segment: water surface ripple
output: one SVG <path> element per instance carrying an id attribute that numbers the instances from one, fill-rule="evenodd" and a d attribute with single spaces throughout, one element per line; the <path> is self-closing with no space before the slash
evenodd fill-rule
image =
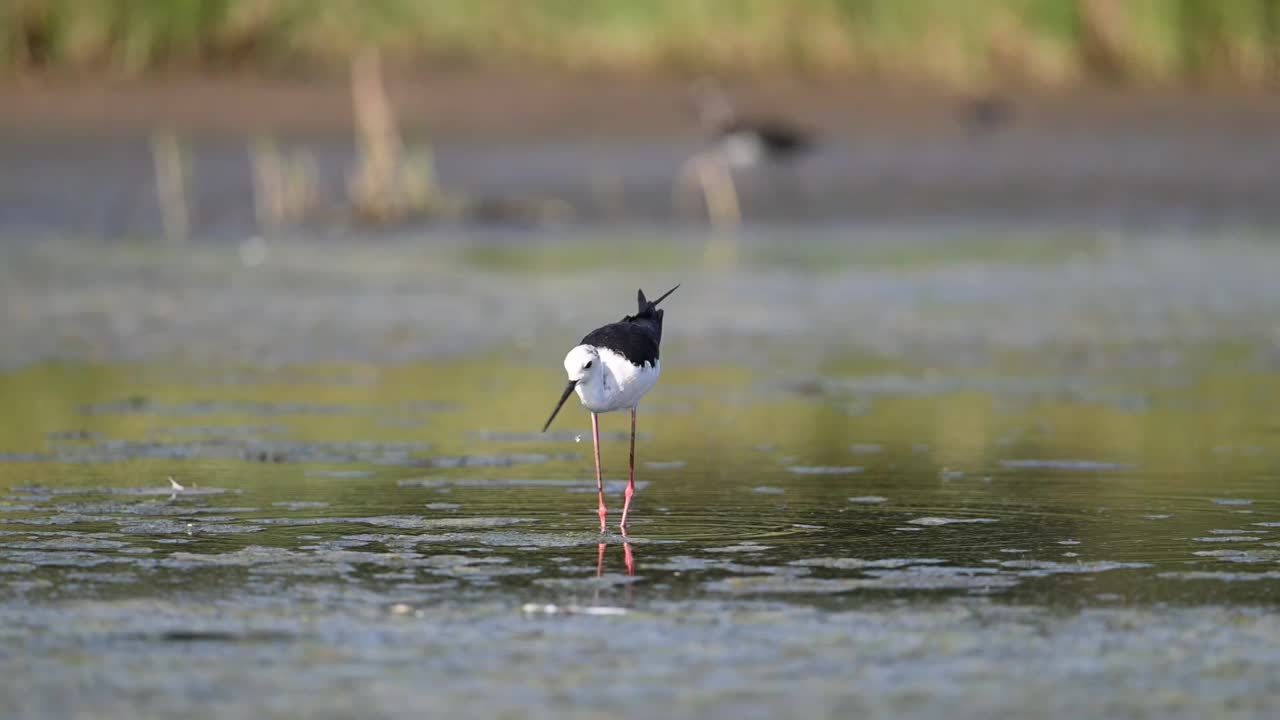
<path id="1" fill-rule="evenodd" d="M 447 352 L 434 352 L 435 329 L 405 335 L 403 348 L 434 346 L 411 363 L 189 362 L 130 321 L 78 317 L 32 345 L 5 346 L 0 398 L 0 716 L 188 717 L 399 717 L 423 710 L 518 717 L 778 716 L 1017 717 L 1033 706 L 1041 717 L 1202 717 L 1228 706 L 1235 717 L 1275 717 L 1280 695 L 1280 444 L 1272 399 L 1280 395 L 1280 354 L 1257 313 L 1280 310 L 1280 293 L 1238 288 L 1216 295 L 1176 272 L 1155 272 L 1142 305 L 1106 304 L 1131 292 L 1098 277 L 1093 297 L 1056 301 L 1084 281 L 1071 262 L 980 275 L 998 286 L 967 289 L 963 261 L 917 275 L 896 267 L 804 281 L 802 275 L 768 274 L 780 306 L 740 317 L 743 287 L 707 271 L 684 307 L 672 306 L 663 380 L 641 407 L 637 502 L 629 535 L 616 532 L 626 463 L 625 416 L 606 416 L 603 451 L 611 532 L 597 534 L 587 415 L 575 407 L 547 435 L 535 433 L 561 383 L 557 359 L 585 307 L 550 316 L 548 331 L 499 343 L 484 327 Z M 822 318 L 859 299 L 884 299 L 909 295 L 847 343 L 817 325 L 768 327 L 769 316 L 818 302 Z M 312 347 L 359 351 L 363 331 L 394 345 L 381 326 L 358 328 L 387 298 L 327 324 L 276 336 L 283 360 Z M 504 308 L 506 328 L 518 304 L 474 267 L 455 290 L 474 305 Z M 6 337 L 29 337 L 34 322 L 78 314 L 38 293 L 3 311 L 22 319 Z M 233 356 L 266 343 L 288 312 L 246 317 L 225 346 Z M 998 331 L 987 310 L 1012 296 L 1052 306 L 1034 326 L 1035 307 L 1007 310 Z M 150 303 L 110 277 L 121 265 L 94 275 L 124 307 Z M 297 267 L 277 292 L 287 303 L 321 281 Z M 1203 268 L 1240 261 L 1205 251 Z M 1199 300 L 1167 293 L 1191 283 Z M 690 328 L 718 333 L 710 346 Z M 87 346 L 66 345 L 84 327 Z M 1180 255 L 1165 268 L 1196 265 Z"/>

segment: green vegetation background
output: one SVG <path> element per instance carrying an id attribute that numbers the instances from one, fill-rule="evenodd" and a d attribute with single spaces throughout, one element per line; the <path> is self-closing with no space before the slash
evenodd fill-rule
<path id="1" fill-rule="evenodd" d="M 133 74 L 172 68 L 207 70 L 242 68 L 288 70 L 337 67 L 357 48 L 373 44 L 396 60 L 472 64 L 518 64 L 553 69 L 608 69 L 632 71 L 858 72 L 869 76 L 918 77 L 960 85 L 999 81 L 1059 85 L 1099 82 L 1142 84 L 1197 82 L 1275 86 L 1280 62 L 1280 0 L 3 0 L 0 4 L 0 66 L 11 72 L 87 71 Z"/>

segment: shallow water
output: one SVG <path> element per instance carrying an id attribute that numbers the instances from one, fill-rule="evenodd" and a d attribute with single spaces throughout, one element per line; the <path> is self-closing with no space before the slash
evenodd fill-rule
<path id="1" fill-rule="evenodd" d="M 1251 131 L 1238 122 L 1221 129 L 1171 127 L 1165 117 L 1130 130 L 1089 124 L 1039 126 L 1036 122 L 977 137 L 958 127 L 911 133 L 901 126 L 884 133 L 848 126 L 821 138 L 820 151 L 793 169 L 740 174 L 735 184 L 750 223 L 773 222 L 792 228 L 851 223 L 931 223 L 945 228 L 994 222 L 1018 222 L 1041 227 L 1061 225 L 1210 228 L 1222 223 L 1275 224 L 1280 218 L 1273 190 L 1280 181 L 1280 144 L 1263 121 Z M 442 192 L 486 206 L 473 224 L 498 227 L 538 225 L 527 213 L 501 209 L 535 200 L 554 200 L 558 218 L 608 229 L 630 222 L 649 228 L 702 222 L 697 195 L 674 196 L 685 161 L 705 147 L 693 138 L 645 140 L 586 134 L 562 141 L 519 139 L 466 141 L 407 136 L 409 162 L 415 168 L 427 150 Z M 13 237 L 153 237 L 164 232 L 154 189 L 153 137 L 141 132 L 105 135 L 95 127 L 85 134 L 14 133 L 0 138 L 0 242 Z M 188 162 L 191 232 L 206 241 L 257 234 L 251 138 L 236 134 L 181 135 Z M 346 182 L 357 162 L 350 136 L 322 135 L 283 137 L 283 150 L 303 153 L 313 169 L 321 216 L 305 229 L 309 236 L 346 235 L 331 219 L 345 217 Z"/>
<path id="2" fill-rule="evenodd" d="M 1018 717 L 1032 707 L 1045 716 L 1273 717 L 1280 684 L 1280 424 L 1280 351 L 1273 333 L 1280 290 L 1261 282 L 1280 252 L 1245 237 L 1210 246 L 1128 239 L 1043 242 L 1049 250 L 1002 260 L 982 245 L 864 239 L 853 250 L 812 242 L 805 251 L 747 238 L 726 266 L 691 238 L 667 243 L 649 268 L 590 279 L 609 258 L 571 242 L 491 243 L 483 253 L 419 255 L 417 248 L 279 247 L 266 267 L 240 267 L 234 247 L 177 254 L 55 248 L 7 257 L 4 373 L 0 381 L 0 633 L 0 709 L 5 717 L 184 715 L 199 717 L 389 717 L 426 709 L 537 717 L 822 715 Z M 616 532 L 626 460 L 626 416 L 606 416 L 603 449 L 611 532 L 596 534 L 589 423 L 582 409 L 568 406 L 548 435 L 536 433 L 560 390 L 559 355 L 585 328 L 626 311 L 634 284 L 665 285 L 674 276 L 687 284 L 669 302 L 663 379 L 640 408 L 635 516 L 627 538 Z M 600 300 L 568 303 L 588 287 Z"/>

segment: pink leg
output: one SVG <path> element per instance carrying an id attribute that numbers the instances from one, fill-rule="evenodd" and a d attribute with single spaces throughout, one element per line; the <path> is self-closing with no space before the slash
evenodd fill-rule
<path id="1" fill-rule="evenodd" d="M 591 415 L 594 455 L 596 476 L 598 495 L 598 514 L 600 522 L 600 530 L 602 533 L 606 531 L 606 515 L 607 513 L 604 501 L 602 481 L 598 419 L 598 415 L 594 411 Z"/>
<path id="2" fill-rule="evenodd" d="M 628 484 L 625 491 L 624 507 L 622 515 L 621 526 L 624 536 L 630 505 L 635 492 L 634 485 L 635 439 L 636 427 L 636 408 L 631 408 L 631 431 L 630 444 L 629 475 Z"/>

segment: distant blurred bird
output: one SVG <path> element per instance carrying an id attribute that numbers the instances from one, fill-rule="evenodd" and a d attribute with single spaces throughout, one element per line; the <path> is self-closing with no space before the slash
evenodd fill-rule
<path id="1" fill-rule="evenodd" d="M 741 115 L 721 85 L 710 78 L 702 78 L 691 83 L 690 90 L 701 123 L 730 167 L 743 168 L 758 165 L 762 162 L 790 162 L 810 152 L 815 144 L 815 138 L 810 132 L 778 119 L 761 117 L 751 118 Z"/>
<path id="2" fill-rule="evenodd" d="M 547 430 L 569 396 L 576 391 L 582 405 L 590 411 L 598 496 L 598 511 L 601 532 L 606 531 L 606 511 L 603 495 L 600 456 L 598 414 L 625 409 L 630 409 L 631 423 L 630 466 L 620 527 L 625 535 L 628 514 L 634 491 L 635 430 L 637 404 L 656 383 L 661 370 L 659 357 L 664 311 L 656 307 L 680 286 L 676 285 L 654 301 L 648 301 L 642 290 L 637 293 L 638 313 L 593 330 L 568 352 L 563 364 L 570 381 L 542 431 Z"/>
<path id="3" fill-rule="evenodd" d="M 1014 122 L 1015 108 L 1013 101 L 1008 97 L 995 92 L 989 92 L 966 98 L 963 102 L 961 109 L 961 119 L 973 136 L 998 131 Z"/>
<path id="4" fill-rule="evenodd" d="M 713 224 L 721 227 L 737 225 L 741 220 L 740 202 L 732 171 L 768 165 L 778 166 L 787 165 L 810 152 L 816 143 L 813 134 L 789 123 L 774 118 L 746 117 L 740 114 L 722 86 L 711 78 L 701 78 L 690 84 L 689 92 L 701 124 L 712 144 L 708 149 L 697 153 L 684 164 L 676 190 L 676 201 L 681 204 L 692 186 L 700 188 Z"/>

